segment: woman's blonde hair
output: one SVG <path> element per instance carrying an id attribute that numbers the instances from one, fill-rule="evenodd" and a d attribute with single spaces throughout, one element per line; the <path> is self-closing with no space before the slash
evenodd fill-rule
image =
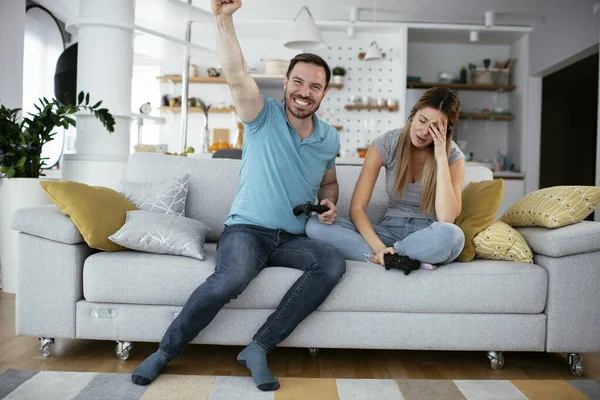
<path id="1" fill-rule="evenodd" d="M 396 156 L 398 159 L 394 189 L 394 194 L 399 197 L 403 194 L 409 178 L 412 174 L 411 162 L 412 158 L 413 147 L 410 136 L 410 129 L 414 118 L 417 112 L 424 108 L 432 108 L 440 111 L 446 115 L 448 119 L 448 124 L 446 138 L 447 145 L 446 150 L 449 156 L 452 143 L 452 132 L 459 116 L 460 108 L 460 101 L 456 93 L 449 89 L 436 87 L 428 90 L 422 95 L 412 109 L 408 118 L 407 123 L 401 133 L 399 138 Z M 431 143 L 424 167 L 421 180 L 422 184 L 421 191 L 420 208 L 425 214 L 435 215 L 435 209 L 436 177 L 437 168 L 434 156 L 434 145 Z"/>

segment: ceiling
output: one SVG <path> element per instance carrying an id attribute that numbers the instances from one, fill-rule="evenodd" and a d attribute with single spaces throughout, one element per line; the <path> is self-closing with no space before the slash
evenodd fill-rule
<path id="1" fill-rule="evenodd" d="M 450 22 L 455 23 L 478 23 L 483 24 L 485 11 L 492 11 L 500 13 L 520 14 L 519 21 L 514 23 L 523 24 L 523 15 L 531 19 L 538 19 L 543 15 L 543 11 L 547 4 L 556 0 L 422 0 L 418 1 L 410 0 L 376 0 L 377 20 L 388 21 Z M 371 21 L 372 17 L 373 0 L 306 0 L 299 2 L 288 0 L 245 0 L 242 7 L 238 12 L 239 18 L 283 18 L 287 19 L 294 18 L 302 5 L 307 5 L 316 20 L 348 20 L 350 7 L 354 6 L 360 8 L 360 19 Z M 192 0 L 194 6 L 210 11 L 210 0 Z M 508 19 L 500 14 L 500 18 Z M 568 0 L 562 2 L 567 4 Z"/>
<path id="2" fill-rule="evenodd" d="M 530 27 L 543 22 L 549 9 L 563 8 L 567 10 L 572 0 L 376 0 L 378 32 L 397 29 L 392 22 L 415 22 L 477 25 L 483 28 L 485 11 L 494 11 L 496 25 Z M 372 30 L 368 25 L 373 19 L 373 0 L 305 0 L 299 3 L 291 0 L 243 0 L 243 6 L 235 15 L 237 34 L 249 37 L 272 37 L 274 30 L 283 32 L 303 4 L 307 5 L 322 30 L 345 30 L 349 22 L 350 8 L 354 6 L 359 8 L 359 21 L 364 25 L 356 30 Z M 193 0 L 189 7 L 186 0 L 134 0 L 136 9 L 136 25 L 182 40 L 185 36 L 185 22 L 188 15 L 195 21 L 192 41 L 198 48 L 203 47 L 214 50 L 214 40 L 206 40 L 209 31 L 213 30 L 210 0 Z M 469 43 L 468 28 L 463 31 L 418 29 L 409 31 L 409 40 L 413 42 L 436 42 Z M 55 13 L 58 18 L 64 21 L 74 21 L 78 18 L 79 0 L 35 0 Z M 480 32 L 480 44 L 505 44 L 512 43 L 524 34 L 517 32 Z M 153 38 L 144 33 L 145 48 L 163 48 L 172 44 L 167 40 Z"/>
<path id="3" fill-rule="evenodd" d="M 469 31 L 438 29 L 409 29 L 408 34 L 408 39 L 409 43 L 442 43 L 463 44 L 470 43 Z M 513 43 L 521 38 L 526 33 L 509 31 L 503 32 L 493 32 L 479 31 L 479 39 L 475 44 L 482 45 L 500 45 Z"/>

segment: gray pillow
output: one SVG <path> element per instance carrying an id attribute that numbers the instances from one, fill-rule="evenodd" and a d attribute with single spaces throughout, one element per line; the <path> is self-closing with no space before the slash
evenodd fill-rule
<path id="1" fill-rule="evenodd" d="M 119 231 L 109 237 L 111 241 L 128 249 L 152 253 L 178 255 L 204 260 L 204 242 L 210 227 L 199 221 L 189 218 L 140 210 L 126 212 L 126 221 Z"/>
<path id="2" fill-rule="evenodd" d="M 161 181 L 147 183 L 129 182 L 122 182 L 118 191 L 134 204 L 139 209 L 158 213 L 185 216 L 185 207 L 190 177 L 188 173 L 180 177 Z"/>

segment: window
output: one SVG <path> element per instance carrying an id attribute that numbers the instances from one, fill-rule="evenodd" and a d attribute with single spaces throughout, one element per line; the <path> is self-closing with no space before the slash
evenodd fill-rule
<path id="1" fill-rule="evenodd" d="M 160 65 L 156 64 L 134 64 L 133 68 L 132 83 L 132 97 L 131 106 L 134 113 L 140 113 L 139 109 L 142 104 L 150 101 L 152 109 L 151 115 L 159 115 L 158 108 L 159 110 L 161 97 L 160 90 L 160 82 L 156 79 L 160 74 Z M 153 121 L 148 120 L 144 120 L 141 129 L 141 143 L 146 144 L 159 144 L 160 136 L 160 126 Z M 134 120 L 131 126 L 131 142 L 132 146 L 138 143 L 138 121 Z"/>
<path id="2" fill-rule="evenodd" d="M 64 41 L 58 23 L 48 11 L 38 6 L 32 6 L 27 9 L 25 20 L 23 83 L 23 100 L 22 115 L 26 116 L 28 112 L 37 112 L 34 106 L 40 98 L 45 97 L 51 100 L 54 96 L 54 75 L 58 58 L 64 49 Z M 50 168 L 57 164 L 62 154 L 64 138 L 63 133 L 64 129 L 60 128 L 54 138 L 55 140 L 46 144 L 42 150 L 42 157 L 47 157 L 45 168 Z"/>

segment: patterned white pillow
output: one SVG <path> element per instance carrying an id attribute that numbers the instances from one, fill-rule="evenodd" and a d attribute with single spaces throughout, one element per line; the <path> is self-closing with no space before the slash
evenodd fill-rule
<path id="1" fill-rule="evenodd" d="M 126 212 L 126 221 L 121 229 L 109 237 L 109 240 L 126 248 L 150 253 L 178 255 L 204 260 L 205 255 L 204 248 L 205 238 L 211 228 L 199 221 L 189 218 L 173 215 L 161 214 L 140 210 Z"/>
<path id="2" fill-rule="evenodd" d="M 177 215 L 178 216 L 185 216 L 185 209 L 187 194 L 189 186 L 189 173 L 180 177 L 156 182 L 145 183 L 133 182 L 122 182 L 118 191 L 135 205 L 140 210 L 144 210 L 156 213 Z"/>

